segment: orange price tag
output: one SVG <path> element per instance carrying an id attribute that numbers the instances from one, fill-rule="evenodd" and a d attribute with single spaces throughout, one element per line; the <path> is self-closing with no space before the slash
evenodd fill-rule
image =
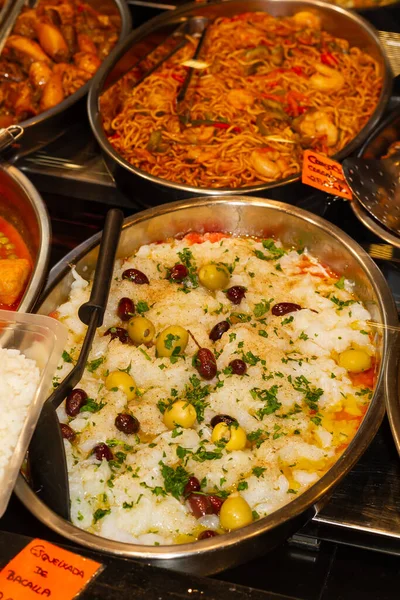
<path id="1" fill-rule="evenodd" d="M 52 598 L 58 600 L 72 600 L 81 592 L 102 566 L 101 564 L 66 550 L 40 539 L 34 539 L 6 565 L 0 573 L 0 600 L 25 600 L 41 598 Z"/>
<path id="2" fill-rule="evenodd" d="M 305 150 L 303 159 L 302 182 L 306 184 L 326 192 L 351 200 L 352 194 L 345 180 L 344 174 L 341 165 L 337 162 L 325 156 L 310 150 Z"/>

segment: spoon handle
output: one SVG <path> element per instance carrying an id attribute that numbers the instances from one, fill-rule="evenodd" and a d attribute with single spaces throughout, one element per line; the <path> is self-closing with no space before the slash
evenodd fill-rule
<path id="1" fill-rule="evenodd" d="M 55 390 L 48 399 L 57 409 L 65 397 L 78 383 L 82 377 L 97 328 L 102 324 L 110 289 L 115 257 L 117 250 L 123 219 L 123 213 L 118 209 L 113 209 L 108 212 L 100 244 L 99 254 L 89 301 L 80 306 L 78 313 L 80 318 L 88 327 L 76 365 Z"/>
<path id="2" fill-rule="evenodd" d="M 95 272 L 93 284 L 89 301 L 83 304 L 79 309 L 78 314 L 81 321 L 89 326 L 92 314 L 95 310 L 98 314 L 97 327 L 102 325 L 110 288 L 112 275 L 117 248 L 124 216 L 121 210 L 117 209 L 111 209 L 108 213 L 102 236 L 98 259 Z"/>

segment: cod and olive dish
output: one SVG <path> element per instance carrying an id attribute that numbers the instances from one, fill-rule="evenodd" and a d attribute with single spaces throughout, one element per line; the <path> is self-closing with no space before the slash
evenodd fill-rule
<path id="1" fill-rule="evenodd" d="M 192 61 L 198 42 L 197 38 L 186 36 L 186 44 L 142 81 L 143 68 L 154 67 L 161 58 L 169 55 L 171 38 L 102 95 L 100 105 L 104 130 L 111 145 L 131 165 L 161 179 L 202 188 L 237 188 L 284 180 L 300 173 L 304 149 L 310 148 L 328 155 L 335 155 L 354 139 L 368 121 L 377 106 L 382 87 L 382 77 L 377 60 L 345 40 L 335 37 L 322 29 L 320 18 L 311 12 L 302 11 L 290 17 L 274 17 L 264 12 L 250 12 L 230 17 L 220 17 L 208 25 L 198 60 Z M 193 73 L 184 101 L 176 102 L 189 68 L 194 68 Z"/>
<path id="2" fill-rule="evenodd" d="M 58 410 L 67 456 L 71 497 L 71 515 L 74 525 L 105 538 L 147 545 L 177 544 L 212 537 L 241 527 L 272 513 L 305 491 L 332 466 L 353 438 L 369 405 L 380 361 L 374 336 L 369 325 L 370 314 L 352 292 L 352 283 L 329 269 L 304 248 L 284 248 L 279 240 L 232 236 L 222 233 L 194 234 L 140 247 L 134 255 L 116 261 L 111 291 L 103 325 L 97 332 L 82 381 Z M 91 284 L 75 272 L 69 297 L 52 315 L 68 327 L 70 338 L 52 385 L 57 386 L 77 360 L 86 328 L 78 318 L 78 309 L 89 297 Z"/>
<path id="3" fill-rule="evenodd" d="M 117 41 L 120 28 L 120 17 L 99 13 L 89 4 L 80 0 L 39 0 L 34 9 L 25 8 L 20 14 L 0 56 L 0 127 L 7 127 L 13 124 L 35 116 L 57 105 L 84 85 L 95 73 Z"/>

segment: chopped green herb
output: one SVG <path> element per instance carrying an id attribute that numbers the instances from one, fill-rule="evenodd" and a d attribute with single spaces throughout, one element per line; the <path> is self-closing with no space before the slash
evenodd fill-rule
<path id="1" fill-rule="evenodd" d="M 172 494 L 178 501 L 183 495 L 184 489 L 189 480 L 191 475 L 181 466 L 179 466 L 175 469 L 167 465 L 160 461 L 161 470 L 161 474 L 164 480 L 164 484 L 166 492 Z"/>
<path id="2" fill-rule="evenodd" d="M 140 347 L 138 348 L 141 353 L 145 356 L 146 360 L 151 361 L 151 357 L 148 354 L 143 348 Z"/>
<path id="3" fill-rule="evenodd" d="M 182 264 L 183 264 L 187 267 L 188 271 L 187 279 L 191 282 L 193 288 L 197 288 L 199 284 L 198 282 L 197 269 L 195 261 L 192 252 L 188 248 L 184 248 L 181 252 L 178 252 L 179 260 L 180 258 Z M 183 289 L 186 289 L 185 283 Z"/>
<path id="4" fill-rule="evenodd" d="M 293 322 L 294 318 L 295 317 L 292 316 L 288 317 L 282 320 L 281 324 L 284 325 L 291 324 L 289 323 Z"/>
<path id="5" fill-rule="evenodd" d="M 63 357 L 64 362 L 71 363 L 73 362 L 73 360 L 70 354 L 65 350 L 64 350 L 62 354 L 62 359 Z"/>
<path id="6" fill-rule="evenodd" d="M 257 466 L 259 467 L 255 467 L 252 469 L 252 473 L 258 478 L 260 478 L 266 470 L 266 468 L 261 467 Z"/>
<path id="7" fill-rule="evenodd" d="M 86 368 L 89 372 L 93 372 L 98 369 L 98 368 L 105 360 L 105 358 L 103 357 L 99 357 L 99 358 L 86 363 Z"/>
<path id="8" fill-rule="evenodd" d="M 344 276 L 341 276 L 339 280 L 333 285 L 339 289 L 344 289 L 345 280 Z"/>
<path id="9" fill-rule="evenodd" d="M 278 248 L 275 243 L 273 239 L 266 239 L 262 240 L 262 244 L 265 249 L 269 251 L 269 255 L 264 254 L 261 250 L 255 250 L 255 254 L 257 258 L 268 261 L 272 260 L 276 260 L 280 258 L 286 254 L 286 253 L 282 248 Z"/>
<path id="10" fill-rule="evenodd" d="M 268 389 L 253 388 L 250 392 L 254 399 L 258 399 L 266 403 L 266 406 L 256 411 L 256 415 L 259 420 L 262 420 L 264 416 L 272 414 L 278 410 L 282 405 L 277 399 L 278 386 L 275 385 Z"/>
<path id="11" fill-rule="evenodd" d="M 80 412 L 85 412 L 85 411 L 93 413 L 99 412 L 106 404 L 107 403 L 97 402 L 92 398 L 88 398 L 85 403 L 80 409 Z"/>
<path id="12" fill-rule="evenodd" d="M 97 509 L 93 515 L 94 524 L 96 524 L 99 520 L 103 518 L 108 514 L 110 514 L 111 510 L 112 509 Z"/>
<path id="13" fill-rule="evenodd" d="M 244 481 L 242 481 L 238 483 L 237 487 L 237 491 L 242 491 L 248 489 L 248 482 Z"/>
<path id="14" fill-rule="evenodd" d="M 273 302 L 273 298 L 269 300 L 262 299 L 260 303 L 255 304 L 254 310 L 254 314 L 256 318 L 260 318 L 270 310 L 271 303 Z"/>
<path id="15" fill-rule="evenodd" d="M 143 301 L 138 301 L 136 305 L 136 311 L 137 311 L 139 315 L 143 315 L 145 312 L 149 311 L 149 307 L 147 302 Z"/>

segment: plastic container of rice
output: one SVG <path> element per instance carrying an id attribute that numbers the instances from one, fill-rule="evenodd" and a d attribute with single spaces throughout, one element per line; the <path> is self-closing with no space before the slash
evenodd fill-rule
<path id="1" fill-rule="evenodd" d="M 24 314 L 0 309 L 0 486 L 0 517 L 4 514 L 43 404 L 48 396 L 53 376 L 65 344 L 67 337 L 66 328 L 56 320 L 42 315 Z"/>

